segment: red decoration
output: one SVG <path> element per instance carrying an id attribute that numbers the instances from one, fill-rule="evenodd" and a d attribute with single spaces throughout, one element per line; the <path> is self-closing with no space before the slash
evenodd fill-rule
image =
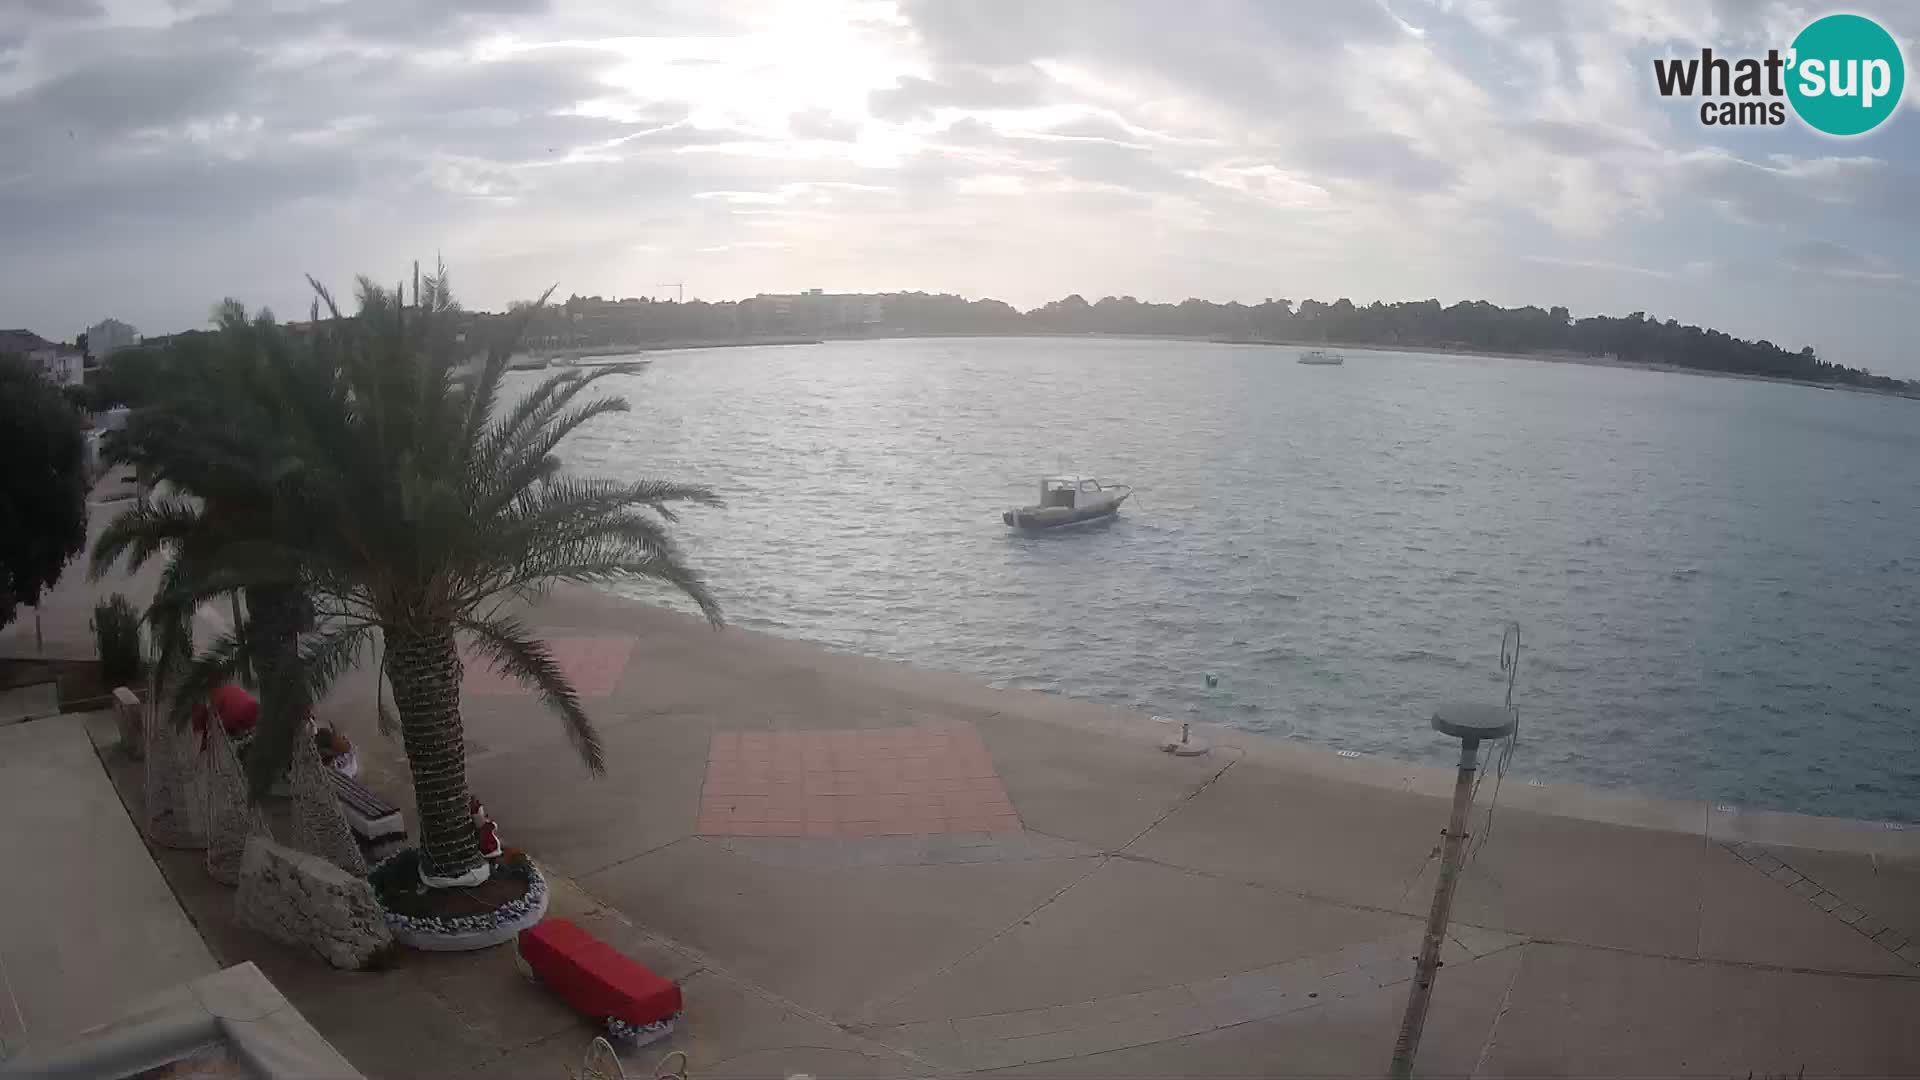
<path id="1" fill-rule="evenodd" d="M 503 854 L 504 848 L 499 838 L 497 825 L 486 812 L 483 805 L 476 797 L 470 795 L 469 811 L 476 830 L 476 836 L 480 852 L 483 857 L 490 860 L 499 858 Z"/>
<path id="2" fill-rule="evenodd" d="M 551 918 L 519 933 L 517 948 L 529 967 L 554 993 L 575 1009 L 595 1020 L 612 1018 L 637 1027 L 669 1019 L 682 1011 L 681 988 L 622 954 L 565 918 Z"/>
<path id="3" fill-rule="evenodd" d="M 209 696 L 212 711 L 219 716 L 228 735 L 237 738 L 250 736 L 257 725 L 259 702 L 241 686 L 229 683 L 216 688 Z M 200 737 L 201 750 L 206 748 L 206 724 L 209 713 L 207 704 L 196 704 L 192 711 L 192 728 Z"/>

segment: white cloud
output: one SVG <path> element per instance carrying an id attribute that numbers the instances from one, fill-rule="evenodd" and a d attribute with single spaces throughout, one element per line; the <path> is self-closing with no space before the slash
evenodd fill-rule
<path id="1" fill-rule="evenodd" d="M 41 0 L 0 12 L 0 142 L 19 151 L 1 170 L 0 321 L 63 336 L 109 312 L 159 331 L 195 324 L 218 295 L 299 307 L 304 271 L 337 280 L 439 251 L 452 261 L 470 303 L 495 307 L 556 280 L 581 292 L 630 293 L 678 279 L 708 298 L 796 287 L 953 289 L 1030 305 L 1064 294 L 1487 298 L 1575 308 L 1654 307 L 1777 340 L 1843 340 L 1845 362 L 1899 368 L 1904 332 L 1882 302 L 1796 304 L 1792 281 L 1838 281 L 1884 289 L 1913 281 L 1920 132 L 1909 117 L 1857 143 L 1811 141 L 1796 129 L 1718 133 L 1651 91 L 1651 57 L 1782 44 L 1808 17 L 1802 5 L 1737 0 L 1402 0 L 1330 5 L 1294 0 L 1098 0 L 623 2 L 601 0 L 306 0 L 288 5 L 160 0 L 64 5 Z M 1784 273 L 1754 287 L 1724 251 L 1767 251 Z M 1876 13 L 1912 34 L 1911 11 Z"/>

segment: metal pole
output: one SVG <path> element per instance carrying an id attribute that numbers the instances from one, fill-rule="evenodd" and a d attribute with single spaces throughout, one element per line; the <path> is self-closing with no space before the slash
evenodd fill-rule
<path id="1" fill-rule="evenodd" d="M 1441 868 L 1404 1019 L 1397 1038 L 1390 1073 L 1392 1080 L 1408 1080 L 1411 1075 L 1440 963 L 1440 953 L 1445 937 L 1466 834 L 1466 823 L 1471 804 L 1473 781 L 1477 768 L 1477 750 L 1480 739 L 1463 738 L 1451 814 L 1444 838 Z"/>
<path id="2" fill-rule="evenodd" d="M 240 594 L 237 590 L 229 594 L 233 624 L 233 629 L 236 639 L 243 643 L 248 634 L 248 628 L 243 618 Z M 254 688 L 253 674 L 249 664 L 242 662 L 237 669 L 242 686 L 250 690 Z"/>

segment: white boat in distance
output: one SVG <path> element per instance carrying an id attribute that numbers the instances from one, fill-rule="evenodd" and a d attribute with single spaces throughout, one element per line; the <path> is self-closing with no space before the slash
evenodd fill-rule
<path id="1" fill-rule="evenodd" d="M 1323 365 L 1336 366 L 1344 363 L 1344 357 L 1338 353 L 1330 353 L 1324 350 L 1314 349 L 1305 351 L 1300 354 L 1297 362 L 1304 365 Z"/>
<path id="2" fill-rule="evenodd" d="M 1117 514 L 1121 504 L 1133 492 L 1129 485 L 1104 483 L 1096 479 L 1070 475 L 1044 476 L 1040 482 L 1040 502 L 1036 505 L 1011 509 L 1003 512 L 1003 521 L 1012 528 L 1039 530 L 1077 526 L 1111 518 Z"/>

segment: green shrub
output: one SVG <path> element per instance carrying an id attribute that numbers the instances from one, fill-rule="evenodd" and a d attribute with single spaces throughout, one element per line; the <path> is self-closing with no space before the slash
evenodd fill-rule
<path id="1" fill-rule="evenodd" d="M 116 593 L 95 606 L 92 626 L 102 667 L 101 674 L 106 686 L 137 686 L 143 671 L 142 651 L 139 613 L 123 594 Z"/>

